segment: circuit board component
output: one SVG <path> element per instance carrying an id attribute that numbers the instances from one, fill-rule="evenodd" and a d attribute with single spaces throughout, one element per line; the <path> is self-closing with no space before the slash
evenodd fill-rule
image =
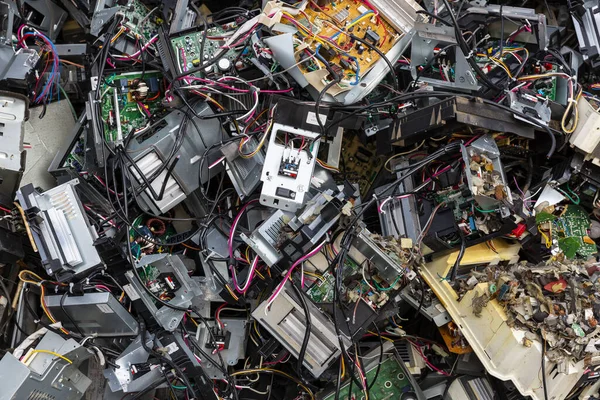
<path id="1" fill-rule="evenodd" d="M 238 28 L 237 24 L 232 22 L 228 24 L 210 27 L 206 32 L 206 40 L 204 40 L 205 31 L 195 31 L 189 32 L 177 37 L 171 38 L 171 43 L 180 72 L 185 72 L 201 65 L 204 61 L 212 59 L 219 54 L 229 35 Z M 203 72 L 207 74 L 213 73 L 224 73 L 229 71 L 233 68 L 239 69 L 243 68 L 243 63 L 240 56 L 240 49 L 234 48 L 227 52 L 218 62 L 213 65 L 207 66 Z M 199 77 L 198 73 L 192 73 L 191 76 Z"/>
<path id="2" fill-rule="evenodd" d="M 109 142 L 120 142 L 129 134 L 140 132 L 147 124 L 150 118 L 158 109 L 162 107 L 161 102 L 164 95 L 164 86 L 161 73 L 157 71 L 148 71 L 144 73 L 128 73 L 108 77 L 102 87 L 102 96 L 101 100 L 105 139 Z"/>

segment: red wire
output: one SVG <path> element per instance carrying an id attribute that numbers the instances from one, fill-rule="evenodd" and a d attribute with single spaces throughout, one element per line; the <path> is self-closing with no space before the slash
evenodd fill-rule
<path id="1" fill-rule="evenodd" d="M 228 303 L 224 303 L 217 309 L 215 315 L 215 319 L 219 324 L 222 330 L 223 328 L 224 330 L 224 325 L 221 321 L 219 317 L 219 314 L 222 308 L 224 308 L 227 304 Z"/>
<path id="2" fill-rule="evenodd" d="M 10 214 L 11 212 L 12 211 L 8 209 L 1 206 L 0 205 L 0 210 L 4 211 L 5 212 Z"/>

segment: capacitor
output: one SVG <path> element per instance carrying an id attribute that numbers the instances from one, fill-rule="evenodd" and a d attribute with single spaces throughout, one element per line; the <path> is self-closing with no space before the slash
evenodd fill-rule
<path id="1" fill-rule="evenodd" d="M 590 228 L 589 233 L 590 238 L 595 239 L 596 239 L 600 238 L 600 222 L 599 222 L 595 220 L 591 220 L 591 224 Z"/>
<path id="2" fill-rule="evenodd" d="M 225 58 L 221 58 L 218 62 L 217 65 L 220 71 L 223 72 L 230 70 L 231 66 L 231 62 L 229 59 Z"/>

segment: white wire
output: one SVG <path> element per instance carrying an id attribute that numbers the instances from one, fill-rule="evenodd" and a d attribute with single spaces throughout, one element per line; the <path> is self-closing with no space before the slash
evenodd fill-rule
<path id="1" fill-rule="evenodd" d="M 366 278 L 365 272 L 365 268 L 367 263 L 365 259 L 365 262 L 363 262 L 362 272 L 362 276 L 364 280 L 364 281 L 373 291 L 377 291 L 369 282 Z"/>
<path id="2" fill-rule="evenodd" d="M 272 77 L 284 74 L 301 64 L 302 64 L 314 58 L 316 54 L 311 54 L 311 56 L 304 59 L 289 67 L 282 71 L 263 77 L 247 81 L 251 83 L 259 81 L 266 79 L 270 79 Z"/>
<path id="3" fill-rule="evenodd" d="M 250 390 L 258 394 L 265 395 L 269 393 L 269 388 L 267 385 L 267 390 L 263 392 L 255 389 L 251 387 L 247 386 L 240 386 L 236 385 L 237 390 L 238 389 L 243 389 Z"/>
<path id="4" fill-rule="evenodd" d="M 204 89 L 224 96 L 240 104 L 245 109 L 247 108 L 246 107 L 244 103 L 234 97 L 220 91 L 219 90 L 209 86 L 205 85 L 189 85 L 191 86 L 185 86 L 180 88 L 182 89 L 195 90 Z"/>
<path id="5" fill-rule="evenodd" d="M 524 199 L 524 200 L 528 200 L 534 197 L 541 191 L 543 187 L 540 187 L 534 194 Z"/>

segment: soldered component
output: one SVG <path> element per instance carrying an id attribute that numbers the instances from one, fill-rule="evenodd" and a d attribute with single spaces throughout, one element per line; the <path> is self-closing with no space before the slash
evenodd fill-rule
<path id="1" fill-rule="evenodd" d="M 291 155 L 288 155 L 287 158 L 283 158 L 280 165 L 279 170 L 279 175 L 284 176 L 290 177 L 295 179 L 298 175 L 299 163 L 300 159 L 295 157 Z"/>
<path id="2" fill-rule="evenodd" d="M 343 9 L 341 10 L 335 14 L 332 15 L 332 18 L 337 22 L 341 24 L 342 23 L 350 16 L 349 10 L 345 9 Z"/>

